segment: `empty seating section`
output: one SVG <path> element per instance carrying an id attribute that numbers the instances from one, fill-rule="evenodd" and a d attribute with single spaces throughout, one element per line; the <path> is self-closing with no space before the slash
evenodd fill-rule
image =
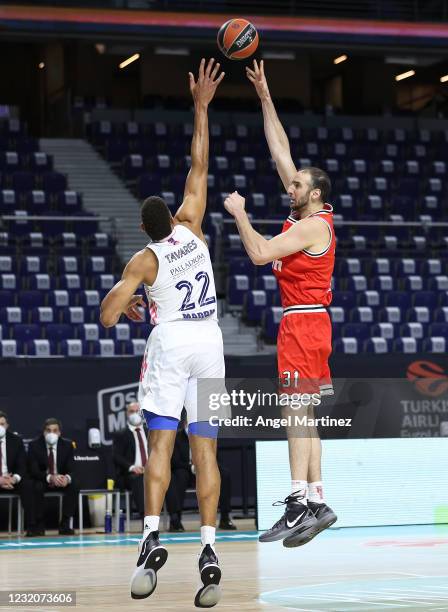
<path id="1" fill-rule="evenodd" d="M 131 324 L 120 327 L 121 332 L 105 330 L 99 323 L 99 305 L 102 298 L 117 280 L 122 267 L 115 251 L 115 243 L 111 236 L 100 231 L 96 219 L 84 221 L 76 220 L 80 216 L 90 216 L 83 208 L 81 194 L 68 190 L 66 176 L 53 171 L 53 158 L 40 150 L 36 140 L 27 136 L 26 127 L 16 120 L 0 123 L 0 323 L 0 356 L 27 355 L 64 355 L 127 354 L 140 353 L 148 332 L 148 325 L 137 326 Z M 48 216 L 61 218 L 55 221 L 47 220 Z"/>
<path id="2" fill-rule="evenodd" d="M 318 166 L 326 169 L 332 181 L 337 241 L 337 260 L 333 283 L 334 297 L 330 312 L 333 322 L 334 350 L 348 353 L 367 352 L 389 352 L 444 351 L 448 343 L 448 266 L 445 254 L 448 246 L 448 227 L 431 226 L 431 222 L 447 221 L 446 161 L 448 150 L 448 132 L 362 129 L 320 127 L 308 129 L 290 126 L 288 130 L 293 155 L 299 167 Z M 268 267 L 258 268 L 249 262 L 234 224 L 222 223 L 223 201 L 228 192 L 237 189 L 246 196 L 247 209 L 254 219 L 278 219 L 278 225 L 258 224 L 256 229 L 266 236 L 278 233 L 289 210 L 289 199 L 280 183 L 269 155 L 261 126 L 211 124 L 210 164 L 208 182 L 208 210 L 212 213 L 206 228 L 212 242 L 212 252 L 217 258 L 216 235 L 220 233 L 220 255 L 227 264 L 227 300 L 229 309 L 239 311 L 247 325 L 259 326 L 265 342 L 274 343 L 281 316 L 280 301 L 275 279 Z M 140 198 L 159 192 L 173 210 L 180 204 L 186 172 L 190 164 L 189 151 L 192 124 L 174 126 L 163 123 L 144 125 L 101 122 L 91 126 L 90 137 Z"/>
<path id="3" fill-rule="evenodd" d="M 448 343 L 448 265 L 445 254 L 448 243 L 448 228 L 427 225 L 432 222 L 447 220 L 446 158 L 448 151 L 448 132 L 417 131 L 339 128 L 330 130 L 324 127 L 305 129 L 291 126 L 287 128 L 293 156 L 300 167 L 317 166 L 324 167 L 332 179 L 337 241 L 337 258 L 333 284 L 333 302 L 329 311 L 333 321 L 334 351 L 350 352 L 388 352 L 443 351 Z M 205 224 L 214 256 L 223 258 L 227 265 L 226 297 L 229 309 L 239 311 L 246 324 L 260 327 L 261 335 L 265 342 L 274 343 L 282 313 L 277 285 L 269 266 L 256 267 L 248 260 L 234 224 L 223 222 L 223 198 L 236 188 L 246 196 L 246 208 L 254 219 L 278 220 L 278 225 L 257 224 L 257 230 L 266 236 L 278 233 L 289 210 L 289 200 L 278 178 L 267 148 L 261 126 L 211 124 L 210 130 L 211 146 L 208 186 L 208 217 Z M 133 123 L 119 124 L 103 121 L 90 126 L 89 137 L 140 198 L 159 192 L 173 211 L 181 202 L 186 172 L 190 165 L 189 149 L 193 125 L 171 125 L 161 122 L 146 125 Z M 215 242 L 218 234 L 221 246 L 219 252 Z M 416 225 L 403 225 L 404 220 Z M 374 221 L 387 222 L 379 226 Z"/>
<path id="4" fill-rule="evenodd" d="M 336 353 L 444 351 L 448 348 L 448 228 L 432 222 L 447 221 L 448 200 L 447 183 L 448 132 L 389 130 L 288 126 L 291 149 L 299 167 L 323 166 L 332 179 L 337 249 L 330 315 L 333 321 L 333 346 Z M 0 214 L 14 216 L 15 220 L 3 220 L 0 229 L 0 355 L 103 355 L 142 354 L 150 324 L 137 325 L 126 320 L 113 329 L 103 329 L 98 320 L 100 301 L 117 279 L 121 269 L 111 237 L 99 232 L 96 222 L 78 222 L 69 218 L 83 214 L 82 195 L 68 190 L 66 177 L 54 171 L 53 158 L 38 150 L 38 144 L 18 121 L 0 124 Z M 213 260 L 227 266 L 226 297 L 228 309 L 238 311 L 247 325 L 258 327 L 265 342 L 274 344 L 282 313 L 277 283 L 269 266 L 256 267 L 248 260 L 236 228 L 222 209 L 225 195 L 236 189 L 246 196 L 246 208 L 254 220 L 268 220 L 272 223 L 257 223 L 256 229 L 268 237 L 278 233 L 289 210 L 289 200 L 279 180 L 265 142 L 262 126 L 224 125 L 212 122 L 210 129 L 210 161 L 208 181 L 208 212 L 204 225 Z M 140 198 L 159 193 L 173 212 L 180 205 L 190 162 L 192 124 L 117 122 L 99 121 L 88 125 L 87 136 Z M 30 216 L 60 215 L 61 221 L 29 220 Z"/>

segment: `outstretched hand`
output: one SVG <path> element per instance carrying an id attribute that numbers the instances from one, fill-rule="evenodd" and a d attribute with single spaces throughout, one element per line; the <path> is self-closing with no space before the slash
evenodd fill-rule
<path id="1" fill-rule="evenodd" d="M 200 64 L 198 78 L 196 82 L 193 73 L 189 72 L 189 78 L 190 90 L 195 103 L 195 104 L 200 103 L 208 105 L 214 97 L 217 88 L 223 79 L 225 74 L 223 71 L 218 75 L 220 67 L 220 63 L 215 63 L 214 58 L 211 58 L 205 67 L 206 60 L 203 58 Z"/>
<path id="2" fill-rule="evenodd" d="M 264 73 L 264 61 L 262 60 L 260 61 L 260 65 L 258 65 L 257 60 L 253 60 L 253 70 L 246 65 L 246 74 L 248 78 L 253 84 L 255 88 L 257 93 L 261 100 L 269 98 L 270 94 L 265 74 Z"/>
<path id="3" fill-rule="evenodd" d="M 235 191 L 227 196 L 224 202 L 224 206 L 231 215 L 235 217 L 239 213 L 243 212 L 245 209 L 245 199 Z"/>

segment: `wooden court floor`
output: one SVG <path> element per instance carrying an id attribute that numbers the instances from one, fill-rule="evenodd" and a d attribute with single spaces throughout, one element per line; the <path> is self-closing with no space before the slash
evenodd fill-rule
<path id="1" fill-rule="evenodd" d="M 223 597 L 216 610 L 271 611 L 294 610 L 345 612 L 375 610 L 448 610 L 448 527 L 429 527 L 334 529 L 322 534 L 306 546 L 295 549 L 285 549 L 281 543 L 259 544 L 255 532 L 243 532 L 226 536 L 227 540 L 217 542 L 217 550 L 223 572 Z M 157 591 L 149 598 L 140 602 L 129 599 L 129 579 L 137 558 L 136 534 L 132 537 L 122 536 L 107 545 L 98 536 L 95 545 L 87 545 L 65 538 L 65 543 L 43 545 L 13 539 L 0 541 L 0 590 L 44 589 L 77 591 L 77 608 L 47 607 L 8 607 L 15 610 L 37 610 L 116 611 L 171 610 L 194 611 L 193 601 L 197 580 L 196 566 L 199 543 L 173 537 L 166 543 L 169 553 L 167 564 L 160 570 Z"/>

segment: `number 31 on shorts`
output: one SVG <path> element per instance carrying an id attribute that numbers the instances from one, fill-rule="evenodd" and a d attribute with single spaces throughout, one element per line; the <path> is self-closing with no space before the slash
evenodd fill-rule
<path id="1" fill-rule="evenodd" d="M 293 371 L 295 372 L 285 371 L 281 373 L 280 382 L 281 386 L 285 388 L 294 387 L 298 386 L 299 374 L 297 370 Z"/>

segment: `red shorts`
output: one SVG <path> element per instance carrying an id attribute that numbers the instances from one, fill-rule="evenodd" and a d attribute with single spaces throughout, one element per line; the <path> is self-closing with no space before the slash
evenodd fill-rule
<path id="1" fill-rule="evenodd" d="M 283 316 L 280 323 L 277 342 L 278 364 L 278 370 L 282 393 L 318 393 L 322 395 L 333 395 L 333 389 L 328 361 L 332 349 L 331 342 L 332 334 L 331 321 L 328 312 L 321 312 L 317 313 L 292 313 Z"/>

